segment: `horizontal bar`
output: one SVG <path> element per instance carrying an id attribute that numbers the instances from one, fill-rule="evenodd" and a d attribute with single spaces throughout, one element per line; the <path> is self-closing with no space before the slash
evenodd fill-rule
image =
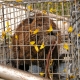
<path id="1" fill-rule="evenodd" d="M 51 2 L 49 1 L 57 2 L 64 1 L 62 2 L 69 1 L 75 1 L 73 0 L 21 0 L 24 2 L 31 2 L 29 1 L 33 2 L 37 2 L 35 1 L 40 2 L 44 2 L 42 1 L 46 2 L 44 1 Z M 2 0 L 5 1 L 17 1 L 15 0 Z"/>
<path id="2" fill-rule="evenodd" d="M 65 2 L 70 1 L 68 2 L 73 1 L 75 0 L 22 0 L 21 4 L 22 2 L 22 4 L 27 3 L 34 3 L 47 2 Z M 6 2 L 11 2 L 16 3 L 16 0 L 0 0 L 0 3 L 2 1 L 3 2 L 8 1 Z"/>
<path id="3" fill-rule="evenodd" d="M 50 80 L 36 75 L 34 75 L 25 71 L 19 70 L 15 68 L 13 68 L 9 66 L 1 65 L 0 63 L 0 77 L 4 79 L 11 80 Z"/>

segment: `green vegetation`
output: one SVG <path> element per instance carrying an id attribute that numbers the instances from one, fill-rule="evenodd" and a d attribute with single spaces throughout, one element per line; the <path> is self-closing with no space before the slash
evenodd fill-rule
<path id="1" fill-rule="evenodd" d="M 54 13 L 52 14 L 65 15 L 69 15 L 70 11 L 70 6 L 71 2 L 41 2 L 43 3 L 38 3 L 32 4 L 34 9 L 41 10 L 41 11 L 44 10 L 47 12 Z"/>

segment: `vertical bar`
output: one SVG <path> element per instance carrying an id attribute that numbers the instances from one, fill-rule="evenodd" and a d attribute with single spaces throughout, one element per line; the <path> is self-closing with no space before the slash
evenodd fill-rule
<path id="1" fill-rule="evenodd" d="M 2 43 L 3 45 L 3 61 L 4 59 L 3 63 L 6 64 L 5 57 L 6 59 L 5 55 L 6 57 L 5 51 L 6 53 L 6 48 L 5 50 L 6 46 L 5 48 L 6 42 L 6 35 L 4 38 L 4 42 Z M 3 22 L 3 28 L 5 32 L 5 23 L 4 10 L 4 5 L 2 5 L 2 10 Z"/>

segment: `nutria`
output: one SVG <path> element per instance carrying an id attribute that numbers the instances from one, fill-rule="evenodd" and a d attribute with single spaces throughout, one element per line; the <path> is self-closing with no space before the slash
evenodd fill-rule
<path id="1" fill-rule="evenodd" d="M 18 63 L 18 69 L 20 65 L 25 63 L 27 65 L 31 65 L 31 63 L 35 65 L 37 65 L 37 64 L 42 67 L 43 67 L 45 60 L 42 59 L 46 59 L 46 57 L 50 49 L 52 43 L 56 41 L 58 42 L 56 43 L 61 43 L 61 37 L 60 33 L 61 35 L 60 31 L 56 31 L 54 30 L 59 30 L 55 23 L 46 15 L 40 13 L 36 13 L 31 19 L 31 17 L 28 19 L 24 19 L 18 26 L 15 31 L 14 35 L 12 37 L 12 43 L 13 47 L 12 47 L 14 58 L 16 60 L 11 61 L 14 63 L 13 66 L 15 63 L 15 66 L 16 68 Z M 33 45 L 30 45 L 30 41 L 35 41 L 35 45 L 36 43 L 40 49 L 40 45 L 44 42 L 45 46 L 43 49 L 39 50 L 39 52 L 36 51 Z M 59 47 L 57 46 L 56 45 L 52 53 L 52 59 L 58 59 L 58 51 Z M 52 25 L 53 29 L 53 31 L 49 32 L 45 31 L 48 30 L 50 25 Z M 34 34 L 30 31 L 34 31 L 35 29 L 39 29 L 39 32 L 36 34 Z M 54 60 L 54 64 L 53 67 L 55 71 L 56 65 L 59 63 L 55 61 Z M 15 39 L 15 35 L 19 36 L 18 37 L 18 39 Z M 58 32 L 58 36 L 57 34 Z M 32 59 L 34 60 L 31 60 Z M 41 60 L 38 60 L 39 59 Z"/>

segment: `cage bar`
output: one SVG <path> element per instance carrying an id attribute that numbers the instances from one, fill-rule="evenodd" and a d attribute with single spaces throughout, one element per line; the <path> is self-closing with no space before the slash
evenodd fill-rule
<path id="1" fill-rule="evenodd" d="M 80 27 L 79 29 L 80 21 L 80 2 L 76 0 L 23 0 L 18 2 L 17 0 L 6 0 L 2 1 L 2 0 L 0 2 L 0 62 L 1 64 L 5 64 L 5 66 L 10 65 L 8 66 L 14 67 L 21 70 L 26 71 L 35 75 L 40 76 L 47 78 L 48 78 L 51 80 L 75 80 L 79 80 L 80 76 L 80 70 L 79 65 L 80 65 L 79 61 L 80 45 L 79 47 L 80 40 L 79 42 L 80 34 Z"/>

